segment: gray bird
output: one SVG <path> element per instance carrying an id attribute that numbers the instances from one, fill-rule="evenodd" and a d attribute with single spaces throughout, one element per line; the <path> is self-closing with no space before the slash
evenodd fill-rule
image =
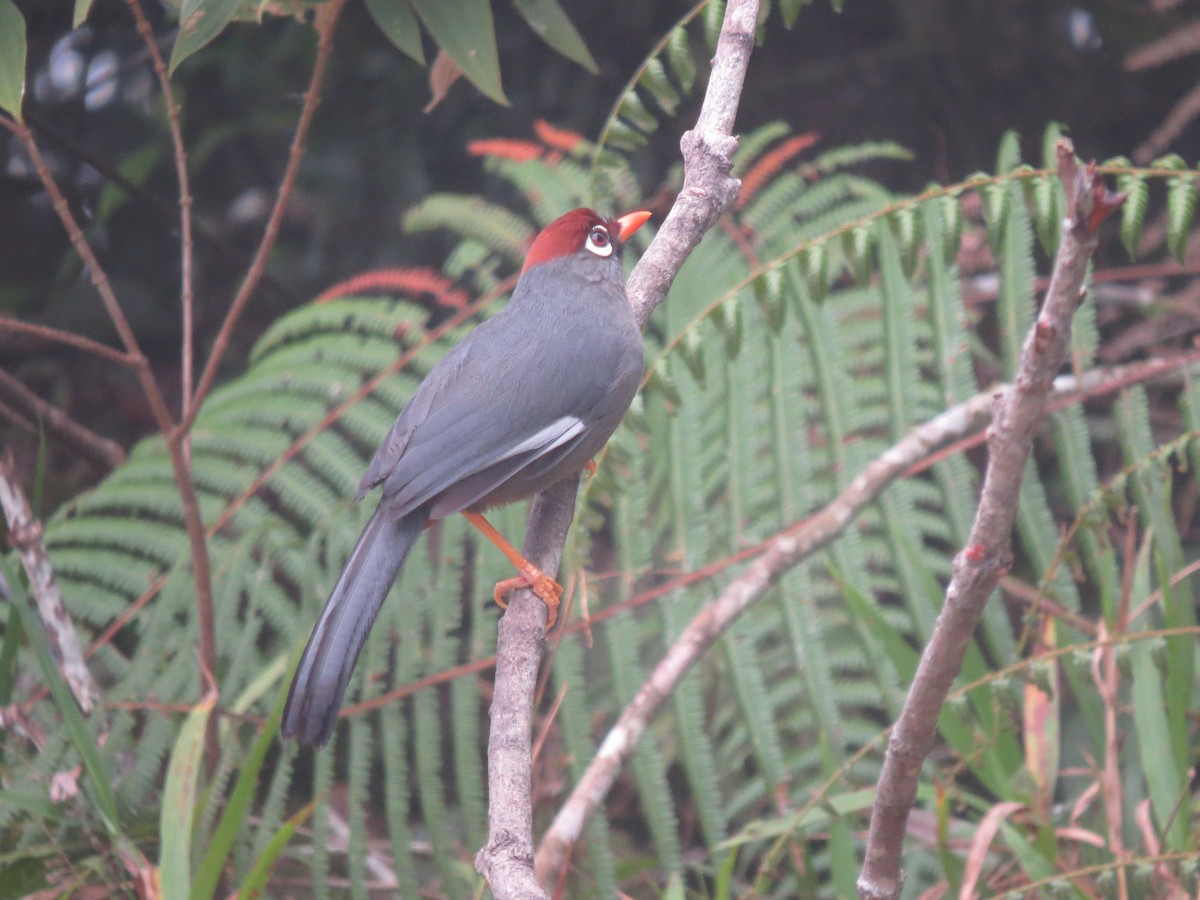
<path id="1" fill-rule="evenodd" d="M 412 396 L 378 449 L 360 485 L 359 497 L 380 486 L 383 496 L 352 551 L 318 619 L 294 675 L 283 713 L 281 734 L 319 745 L 329 740 L 354 666 L 384 599 L 426 524 L 461 512 L 514 562 L 520 574 L 495 586 L 498 603 L 511 588 L 531 586 L 549 608 L 547 629 L 555 622 L 561 587 L 509 545 L 481 515 L 484 508 L 525 498 L 585 468 L 607 441 L 629 408 L 643 374 L 642 337 L 626 297 L 621 246 L 651 215 L 638 211 L 613 220 L 587 209 L 576 209 L 551 222 L 534 240 L 511 299 L 504 310 L 476 328 L 435 365 Z"/>

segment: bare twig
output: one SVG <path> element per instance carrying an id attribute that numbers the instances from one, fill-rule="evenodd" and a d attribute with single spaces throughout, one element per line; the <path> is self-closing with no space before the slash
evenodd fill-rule
<path id="1" fill-rule="evenodd" d="M 44 543 L 41 523 L 34 518 L 14 472 L 11 453 L 0 454 L 0 500 L 8 525 L 11 545 L 17 550 L 29 580 L 41 622 L 44 626 L 56 661 L 61 667 L 62 675 L 82 711 L 89 714 L 99 698 L 99 691 L 86 664 L 76 630 L 64 605 Z M 22 602 L 14 598 L 11 602 Z"/>
<path id="2" fill-rule="evenodd" d="M 264 273 L 267 261 L 278 235 L 284 212 L 290 199 L 303 155 L 306 138 L 318 104 L 328 61 L 331 55 L 335 28 L 345 0 L 332 0 L 317 9 L 313 24 L 318 36 L 317 53 L 289 152 L 289 156 L 276 198 L 257 250 L 245 277 L 226 314 L 191 400 L 190 409 L 178 426 L 181 433 L 189 430 L 204 399 L 212 387 L 232 335 L 233 330 Z"/>
<path id="3" fill-rule="evenodd" d="M 130 354 L 80 335 L 47 326 L 0 316 L 0 334 L 13 334 L 26 335 L 40 341 L 63 344 L 73 348 L 128 367 L 136 367 L 136 361 Z"/>
<path id="4" fill-rule="evenodd" d="M 936 721 L 988 598 L 1011 564 L 1011 534 L 1022 475 L 1031 450 L 1034 429 L 1041 423 L 1053 380 L 1065 360 L 1073 315 L 1081 300 L 1088 262 L 1096 247 L 1099 226 L 1125 199 L 1108 191 L 1092 165 L 1080 170 L 1069 141 L 1060 140 L 1056 148 L 1060 176 L 1068 197 L 1068 211 L 1049 289 L 1036 323 L 1027 336 L 1013 388 L 1000 395 L 989 437 L 989 459 L 977 514 L 966 546 L 956 557 L 945 603 L 922 655 L 914 681 L 889 740 L 872 814 L 864 866 L 858 880 L 859 896 L 865 900 L 894 900 L 903 887 L 902 850 L 908 815 L 916 796 L 922 765 L 936 734 Z"/>
<path id="5" fill-rule="evenodd" d="M 181 419 L 189 418 L 193 381 L 193 330 L 194 312 L 193 289 L 193 247 L 191 207 L 193 200 L 191 195 L 186 156 L 180 123 L 180 109 L 173 94 L 167 69 L 150 25 L 138 0 L 126 0 L 136 21 L 136 26 L 150 56 L 167 112 L 167 121 L 172 140 L 178 187 L 178 201 L 180 217 L 182 337 L 181 358 Z"/>
<path id="6" fill-rule="evenodd" d="M 626 290 L 639 323 L 643 328 L 655 307 L 661 302 L 688 255 L 736 197 L 740 184 L 731 174 L 737 143 L 732 131 L 755 35 L 759 0 L 729 0 L 697 126 L 681 139 L 685 170 L 683 187 L 664 223 L 630 277 Z M 489 747 L 490 827 L 488 844 L 476 855 L 476 869 L 486 878 L 497 899 L 546 897 L 538 882 L 547 883 L 548 874 L 540 867 L 535 881 L 532 868 L 532 807 L 529 745 L 534 691 L 544 636 L 538 624 L 545 621 L 542 605 L 528 590 L 517 593 L 501 622 Z M 568 479 L 536 498 L 526 538 L 527 557 L 545 572 L 556 572 L 574 508 L 577 479 Z"/>
<path id="7" fill-rule="evenodd" d="M 43 424 L 48 431 L 62 438 L 73 449 L 103 471 L 111 470 L 124 461 L 126 452 L 120 445 L 113 441 L 96 434 L 71 418 L 62 410 L 39 397 L 16 378 L 0 369 L 0 392 Z"/>

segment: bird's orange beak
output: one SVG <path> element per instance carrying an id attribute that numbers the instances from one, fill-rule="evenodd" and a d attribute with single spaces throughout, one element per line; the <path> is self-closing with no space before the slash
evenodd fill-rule
<path id="1" fill-rule="evenodd" d="M 623 243 L 647 221 L 653 215 L 648 211 L 637 211 L 626 214 L 616 220 L 620 226 L 619 240 Z"/>

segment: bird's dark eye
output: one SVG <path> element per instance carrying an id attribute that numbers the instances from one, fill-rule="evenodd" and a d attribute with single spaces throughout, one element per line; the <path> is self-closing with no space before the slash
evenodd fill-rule
<path id="1" fill-rule="evenodd" d="M 607 257 L 611 255 L 613 249 L 610 236 L 606 228 L 600 225 L 596 225 L 590 230 L 585 246 L 591 252 L 602 257 Z"/>

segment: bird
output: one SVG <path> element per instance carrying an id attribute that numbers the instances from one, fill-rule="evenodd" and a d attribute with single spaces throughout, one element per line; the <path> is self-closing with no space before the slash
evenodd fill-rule
<path id="1" fill-rule="evenodd" d="M 562 588 L 512 547 L 483 517 L 484 509 L 526 498 L 594 464 L 593 459 L 614 432 L 632 402 L 644 373 L 642 334 L 627 299 L 622 250 L 627 239 L 651 217 L 640 210 L 612 219 L 584 207 L 564 214 L 545 227 L 533 241 L 507 307 L 472 330 L 431 369 L 406 404 L 367 467 L 357 499 L 380 487 L 382 496 L 350 554 L 318 618 L 295 671 L 282 716 L 281 735 L 322 746 L 332 734 L 351 674 L 380 608 L 415 542 L 429 524 L 460 512 L 512 560 L 518 574 L 497 584 L 493 596 L 502 607 L 508 590 L 530 586 L 548 607 L 546 630 L 554 624 Z"/>

